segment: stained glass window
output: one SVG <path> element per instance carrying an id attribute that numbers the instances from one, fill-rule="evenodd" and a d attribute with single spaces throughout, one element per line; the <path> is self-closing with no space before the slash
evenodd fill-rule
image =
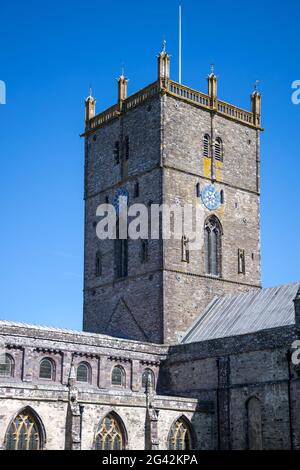
<path id="1" fill-rule="evenodd" d="M 120 425 L 117 418 L 112 414 L 108 414 L 102 421 L 100 425 L 99 429 L 96 434 L 95 441 L 95 446 L 96 450 L 120 450 L 124 449 L 124 440 Z"/>
<path id="2" fill-rule="evenodd" d="M 169 434 L 168 441 L 168 450 L 191 450 L 192 446 L 191 437 L 190 427 L 184 418 L 179 418 L 172 426 Z"/>
<path id="3" fill-rule="evenodd" d="M 30 411 L 26 409 L 16 417 L 10 425 L 8 430 L 6 434 L 6 450 L 37 450 L 41 449 L 42 445 L 42 441 L 38 423 L 36 421 L 33 415 Z"/>

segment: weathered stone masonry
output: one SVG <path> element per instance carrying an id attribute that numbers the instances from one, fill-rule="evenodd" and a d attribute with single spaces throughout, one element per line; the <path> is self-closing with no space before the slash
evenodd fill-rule
<path id="1" fill-rule="evenodd" d="M 164 49 L 158 58 L 158 80 L 127 99 L 127 79 L 122 75 L 118 82 L 118 103 L 96 116 L 95 101 L 91 95 L 85 101 L 85 177 L 84 186 L 85 208 L 84 305 L 83 332 L 73 331 L 0 321 L 0 448 L 85 449 L 92 450 L 106 447 L 108 433 L 111 448 L 140 449 L 252 449 L 300 449 L 300 368 L 292 362 L 292 346 L 300 333 L 300 283 L 269 289 L 260 289 L 260 222 L 259 218 L 261 113 L 259 91 L 251 93 L 251 111 L 243 110 L 220 100 L 217 95 L 217 78 L 213 73 L 208 76 L 208 94 L 202 93 L 170 80 L 170 58 Z M 221 250 L 217 258 L 222 271 L 217 275 L 206 274 L 204 249 L 184 253 L 181 240 L 148 240 L 147 255 L 143 259 L 140 240 L 128 240 L 128 271 L 123 277 L 116 277 L 114 240 L 99 241 L 96 234 L 96 209 L 100 203 L 112 203 L 118 189 L 127 189 L 130 203 L 158 204 L 187 203 L 202 204 L 198 192 L 211 183 L 222 196 L 222 204 L 215 210 L 205 209 L 206 220 L 215 216 L 221 225 Z M 19 435 L 28 423 L 35 426 L 32 434 Z M 221 149 L 216 150 L 217 139 L 221 139 L 222 158 L 216 158 Z M 84 378 L 78 373 L 83 365 Z"/>
<path id="2" fill-rule="evenodd" d="M 223 103 L 214 95 L 199 93 L 171 81 L 164 63 L 170 57 L 163 52 L 158 58 L 159 70 L 158 81 L 127 99 L 127 83 L 124 77 L 119 78 L 119 104 L 102 114 L 94 116 L 94 99 L 87 100 L 86 142 L 85 187 L 85 265 L 84 330 L 158 343 L 176 341 L 211 300 L 216 295 L 260 287 L 259 154 L 260 116 Z M 107 201 L 112 204 L 117 188 L 125 188 L 129 195 L 129 203 L 158 204 L 201 204 L 196 193 L 197 184 L 202 188 L 212 180 L 218 190 L 223 191 L 224 203 L 214 212 L 223 226 L 222 247 L 222 274 L 219 280 L 204 273 L 204 250 L 191 252 L 189 263 L 182 263 L 180 240 L 149 240 L 147 263 L 141 263 L 140 240 L 128 240 L 128 276 L 120 279 L 115 277 L 114 240 L 99 241 L 96 234 L 96 210 L 98 205 Z M 224 153 L 223 162 L 203 157 L 203 139 L 206 134 L 211 135 L 212 151 L 216 137 L 222 138 Z M 237 267 L 238 249 L 245 251 L 246 274 L 239 274 Z M 101 277 L 95 277 L 95 253 L 101 251 L 103 262 Z M 209 93 L 216 93 L 216 79 L 213 74 L 209 79 Z M 115 151 L 116 141 L 120 150 L 119 163 L 116 164 Z M 255 92 L 252 97 L 252 109 L 260 96 Z M 126 139 L 129 139 L 129 157 L 126 161 Z M 139 183 L 139 196 L 135 197 L 134 186 Z M 205 209 L 207 218 L 212 212 Z M 215 86 L 211 92 L 211 82 L 215 82 Z"/>

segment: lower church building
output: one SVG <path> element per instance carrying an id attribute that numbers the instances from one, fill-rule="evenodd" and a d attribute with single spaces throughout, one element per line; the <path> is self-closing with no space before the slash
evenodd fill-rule
<path id="1" fill-rule="evenodd" d="M 295 359 L 295 342 L 300 340 L 300 282 L 271 288 L 262 288 L 260 274 L 260 160 L 261 96 L 256 89 L 251 95 L 251 110 L 247 111 L 218 99 L 217 78 L 213 71 L 208 78 L 208 92 L 202 93 L 170 79 L 170 57 L 164 48 L 158 57 L 158 76 L 154 83 L 127 97 L 127 80 L 123 74 L 118 78 L 118 103 L 96 115 L 96 100 L 90 95 L 85 102 L 85 176 L 84 185 L 85 219 L 83 332 L 0 320 L 0 448 L 12 450 L 111 450 L 132 449 L 163 450 L 300 449 L 300 367 Z M 98 217 L 97 209 L 100 204 L 112 204 L 118 213 L 119 196 L 125 197 L 128 205 L 142 204 L 146 207 L 190 204 L 201 209 L 204 217 L 200 235 L 201 248 L 194 250 L 188 234 L 183 234 L 182 239 L 155 237 L 100 239 L 97 234 Z"/>

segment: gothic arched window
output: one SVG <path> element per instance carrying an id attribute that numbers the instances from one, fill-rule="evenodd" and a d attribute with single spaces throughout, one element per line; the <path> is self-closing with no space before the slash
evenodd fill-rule
<path id="1" fill-rule="evenodd" d="M 36 416 L 29 408 L 25 408 L 22 412 L 19 413 L 16 417 L 11 423 L 7 431 L 5 439 L 5 446 L 6 450 L 40 450 L 43 446 L 43 439 L 41 427 Z"/>
<path id="2" fill-rule="evenodd" d="M 259 399 L 255 397 L 251 397 L 247 403 L 248 439 L 248 450 L 261 450 L 263 446 L 262 445 L 262 424 L 261 407 L 261 403 Z"/>
<path id="3" fill-rule="evenodd" d="M 112 371 L 111 381 L 112 385 L 115 385 L 124 387 L 125 385 L 125 372 L 122 366 L 115 366 Z"/>
<path id="4" fill-rule="evenodd" d="M 113 413 L 109 413 L 102 421 L 96 433 L 95 440 L 95 450 L 123 450 L 125 447 L 125 431 L 120 419 Z"/>
<path id="5" fill-rule="evenodd" d="M 150 377 L 151 380 L 152 388 L 155 388 L 155 377 L 154 373 L 151 369 L 147 368 L 146 368 L 143 373 L 142 376 L 142 386 L 145 390 Z"/>
<path id="6" fill-rule="evenodd" d="M 46 358 L 42 360 L 40 364 L 39 374 L 39 378 L 43 379 L 52 380 L 54 379 L 54 367 L 53 363 L 50 359 Z"/>
<path id="7" fill-rule="evenodd" d="M 168 438 L 168 450 L 192 450 L 192 445 L 191 426 L 185 418 L 181 417 L 174 422 L 170 430 Z"/>
<path id="8" fill-rule="evenodd" d="M 204 235 L 205 264 L 205 273 L 216 276 L 221 276 L 221 246 L 222 228 L 220 223 L 216 216 L 211 216 L 205 224 Z"/>
<path id="9" fill-rule="evenodd" d="M 203 144 L 203 156 L 206 157 L 210 157 L 210 136 L 207 134 L 204 135 Z"/>
<path id="10" fill-rule="evenodd" d="M 9 354 L 5 354 L 4 361 L 3 363 L 0 363 L 0 377 L 6 377 L 6 378 L 15 376 L 14 375 L 14 359 Z"/>
<path id="11" fill-rule="evenodd" d="M 219 161 L 223 161 L 223 144 L 222 139 L 218 137 L 215 142 L 215 159 Z"/>
<path id="12" fill-rule="evenodd" d="M 89 372 L 90 372 L 88 364 L 87 364 L 83 362 L 78 365 L 76 377 L 78 382 L 82 382 L 86 383 L 89 382 Z"/>

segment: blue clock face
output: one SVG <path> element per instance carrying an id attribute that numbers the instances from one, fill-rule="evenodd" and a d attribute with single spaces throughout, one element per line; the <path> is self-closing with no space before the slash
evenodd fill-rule
<path id="1" fill-rule="evenodd" d="M 123 197 L 127 199 L 127 203 L 128 205 L 129 195 L 129 194 L 126 188 L 119 188 L 116 192 L 113 199 L 113 204 L 115 208 L 117 215 L 119 212 L 120 198 Z"/>
<path id="2" fill-rule="evenodd" d="M 216 210 L 221 205 L 221 201 L 220 194 L 213 185 L 208 185 L 203 189 L 201 193 L 201 197 L 202 201 L 206 208 L 210 210 Z"/>

